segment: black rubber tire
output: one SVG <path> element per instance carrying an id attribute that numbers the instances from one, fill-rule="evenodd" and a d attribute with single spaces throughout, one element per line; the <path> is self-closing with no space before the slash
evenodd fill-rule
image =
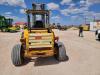
<path id="1" fill-rule="evenodd" d="M 56 42 L 54 46 L 55 50 L 55 54 L 54 56 L 58 61 L 59 53 L 59 48 L 57 43 Z"/>
<path id="2" fill-rule="evenodd" d="M 98 39 L 100 40 L 100 32 L 98 35 Z"/>
<path id="3" fill-rule="evenodd" d="M 18 44 L 14 46 L 11 54 L 11 57 L 13 65 L 18 66 L 22 65 L 23 63 L 23 52 L 20 44 Z"/>
<path id="4" fill-rule="evenodd" d="M 67 59 L 66 50 L 64 44 L 62 42 L 58 42 L 56 46 L 57 47 L 58 45 L 58 48 L 56 48 L 57 50 L 56 49 L 57 53 L 56 55 L 55 55 L 57 60 L 60 61 L 66 61 Z"/>

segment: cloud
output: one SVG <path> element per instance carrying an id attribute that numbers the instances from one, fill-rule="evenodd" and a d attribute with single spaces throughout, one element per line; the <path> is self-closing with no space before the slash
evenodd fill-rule
<path id="1" fill-rule="evenodd" d="M 56 10 L 59 9 L 59 5 L 55 3 L 48 3 L 47 5 L 48 9 L 52 10 Z"/>
<path id="2" fill-rule="evenodd" d="M 97 13 L 92 11 L 88 11 L 84 13 L 83 16 L 84 16 L 88 19 L 94 19 L 94 18 L 98 20 L 100 20 L 100 13 Z"/>
<path id="3" fill-rule="evenodd" d="M 86 7 L 84 6 L 88 7 L 88 6 L 85 0 L 80 0 L 79 4 L 80 4 L 81 7 Z"/>
<path id="4" fill-rule="evenodd" d="M 57 15 L 57 16 L 50 17 L 53 19 L 60 19 L 61 17 Z"/>
<path id="5" fill-rule="evenodd" d="M 87 8 L 77 8 L 73 9 L 65 9 L 60 11 L 61 13 L 62 14 L 66 16 L 68 16 L 70 14 L 79 14 L 83 13 L 86 9 Z"/>
<path id="6" fill-rule="evenodd" d="M 99 3 L 100 3 L 100 0 L 80 0 L 79 4 L 80 2 L 80 6 L 84 6 L 89 7 L 94 4 Z"/>
<path id="7" fill-rule="evenodd" d="M 23 14 L 25 14 L 25 10 L 24 9 L 20 9 L 20 13 Z"/>
<path id="8" fill-rule="evenodd" d="M 68 9 L 72 9 L 76 8 L 76 4 L 74 3 L 70 3 Z"/>
<path id="9" fill-rule="evenodd" d="M 100 20 L 100 13 L 94 13 L 95 19 Z"/>
<path id="10" fill-rule="evenodd" d="M 14 20 L 14 24 L 16 22 L 26 22 L 26 18 L 24 17 L 20 17 L 9 14 L 3 14 L 3 16 L 5 16 L 7 18 L 12 18 Z"/>
<path id="11" fill-rule="evenodd" d="M 24 0 L 0 0 L 0 4 L 8 5 L 15 6 L 20 6 L 24 8 L 26 8 L 26 5 Z"/>
<path id="12" fill-rule="evenodd" d="M 85 16 L 93 16 L 94 12 L 90 11 L 86 11 L 82 14 Z"/>
<path id="13" fill-rule="evenodd" d="M 11 18 L 15 20 L 18 19 L 18 18 L 19 17 L 8 14 L 3 15 L 7 18 Z"/>
<path id="14" fill-rule="evenodd" d="M 80 17 L 76 15 L 75 16 L 71 16 L 72 19 L 76 19 Z"/>
<path id="15" fill-rule="evenodd" d="M 84 17 L 82 17 L 78 15 L 73 15 L 75 16 L 71 16 L 71 19 L 74 23 L 76 21 L 80 21 L 84 20 Z"/>
<path id="16" fill-rule="evenodd" d="M 51 17 L 52 22 L 57 23 L 59 23 L 61 19 L 62 18 L 58 15 L 54 16 Z"/>
<path id="17" fill-rule="evenodd" d="M 96 19 L 100 19 L 100 13 L 94 13 L 94 15 Z"/>
<path id="18" fill-rule="evenodd" d="M 3 14 L 8 15 L 12 14 L 12 12 L 6 12 Z"/>
<path id="19" fill-rule="evenodd" d="M 100 3 L 100 0 L 86 0 L 87 3 L 90 4 Z"/>
<path id="20" fill-rule="evenodd" d="M 67 4 L 73 1 L 71 0 L 62 0 L 61 3 L 62 5 Z"/>
<path id="21" fill-rule="evenodd" d="M 69 14 L 68 9 L 62 9 L 64 10 L 60 10 L 61 14 L 65 16 L 68 16 Z"/>
<path id="22" fill-rule="evenodd" d="M 65 9 L 61 10 L 60 9 L 61 14 L 66 15 L 64 16 L 68 16 L 70 14 L 80 14 L 86 12 L 84 11 L 88 11 L 88 7 L 79 7 L 81 8 L 75 7 L 74 3 L 73 5 L 72 5 Z"/>
<path id="23" fill-rule="evenodd" d="M 84 0 L 80 0 L 81 5 L 82 4 L 86 3 L 86 1 Z"/>

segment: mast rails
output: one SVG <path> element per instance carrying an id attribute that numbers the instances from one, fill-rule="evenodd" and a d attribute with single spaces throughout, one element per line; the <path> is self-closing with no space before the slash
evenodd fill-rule
<path id="1" fill-rule="evenodd" d="M 28 27 L 30 30 L 32 26 L 30 26 L 30 14 L 32 14 L 32 19 L 33 27 L 36 20 L 36 15 L 40 15 L 42 19 L 41 20 L 43 23 L 45 28 L 48 28 L 49 24 L 49 18 L 50 16 L 49 15 L 50 11 L 49 10 L 45 10 L 45 4 L 38 4 L 40 3 L 37 4 L 33 3 L 32 6 L 34 8 L 26 10 L 28 21 Z"/>

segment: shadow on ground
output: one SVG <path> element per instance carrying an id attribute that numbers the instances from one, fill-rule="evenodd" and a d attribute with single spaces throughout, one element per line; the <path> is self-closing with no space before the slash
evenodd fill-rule
<path id="1" fill-rule="evenodd" d="M 95 40 L 100 42 L 100 39 L 97 39 Z"/>
<path id="2" fill-rule="evenodd" d="M 59 64 L 59 60 L 58 62 L 54 57 L 46 57 L 44 58 L 40 57 L 36 59 L 34 66 L 41 66 L 50 65 Z"/>
<path id="3" fill-rule="evenodd" d="M 60 62 L 60 61 L 56 60 L 53 56 L 51 57 L 39 58 L 36 59 L 34 66 L 39 66 L 52 65 L 59 64 Z M 61 61 L 62 62 L 65 62 L 69 60 L 68 55 L 67 58 L 65 61 Z"/>
<path id="4" fill-rule="evenodd" d="M 28 64 L 30 63 L 28 62 L 34 62 L 34 65 L 35 67 L 40 66 L 52 65 L 59 64 L 61 62 L 59 61 L 57 60 L 56 60 L 54 56 L 50 57 L 41 57 L 34 59 L 25 59 L 24 63 L 22 63 L 24 64 L 20 66 L 24 66 Z M 65 62 L 69 60 L 69 57 L 67 55 L 67 59 L 65 61 L 61 61 L 62 62 Z"/>

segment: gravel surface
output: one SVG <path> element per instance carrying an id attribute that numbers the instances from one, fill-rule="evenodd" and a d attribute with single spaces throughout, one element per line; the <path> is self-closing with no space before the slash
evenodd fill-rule
<path id="1" fill-rule="evenodd" d="M 84 37 L 78 37 L 78 31 L 76 30 L 73 31 L 73 30 L 64 31 L 54 30 L 55 34 L 60 37 L 60 41 L 63 42 L 66 48 L 66 54 L 67 54 L 69 58 L 70 59 L 64 62 L 60 62 L 56 61 L 53 57 L 43 58 L 38 58 L 35 60 L 30 61 L 32 62 L 26 62 L 24 65 L 17 67 L 14 66 L 11 61 L 11 54 L 12 48 L 15 44 L 19 43 L 20 33 L 1 33 L 0 31 L 0 75 L 100 75 L 100 42 L 95 40 L 95 37 L 94 32 L 88 32 L 90 31 L 84 32 Z"/>

